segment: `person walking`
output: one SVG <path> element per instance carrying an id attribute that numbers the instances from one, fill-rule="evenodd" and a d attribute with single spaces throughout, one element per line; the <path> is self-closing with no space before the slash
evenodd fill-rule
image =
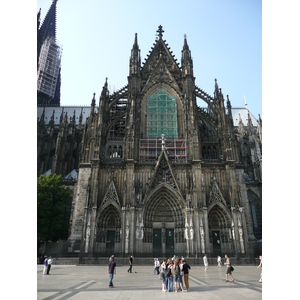
<path id="1" fill-rule="evenodd" d="M 157 257 L 155 261 L 155 266 L 156 274 L 158 275 L 161 273 L 159 271 L 160 267 L 160 263 Z"/>
<path id="2" fill-rule="evenodd" d="M 48 261 L 47 256 L 45 256 L 44 262 L 44 266 L 43 275 L 47 275 Z"/>
<path id="3" fill-rule="evenodd" d="M 132 272 L 132 266 L 134 258 L 132 255 L 129 260 L 130 267 L 129 268 L 127 272 L 133 273 Z"/>
<path id="4" fill-rule="evenodd" d="M 205 272 L 207 272 L 208 266 L 208 262 L 206 254 L 205 254 L 203 258 L 204 268 L 205 266 Z"/>
<path id="5" fill-rule="evenodd" d="M 182 267 L 184 275 L 184 282 L 186 287 L 187 293 L 189 290 L 189 271 L 191 268 L 185 260 L 183 257 L 182 261 L 183 265 Z"/>
<path id="6" fill-rule="evenodd" d="M 260 262 L 259 267 L 258 265 L 257 269 L 260 268 L 261 268 L 261 273 L 259 282 L 262 283 L 262 256 L 259 256 Z"/>
<path id="7" fill-rule="evenodd" d="M 116 273 L 116 264 L 114 260 L 114 256 L 113 255 L 110 259 L 110 260 L 108 264 L 109 283 L 109 287 L 113 288 L 111 287 L 115 286 L 113 284 L 113 280 L 114 276 Z"/>
<path id="8" fill-rule="evenodd" d="M 221 267 L 221 257 L 219 256 L 218 255 L 217 260 L 218 267 Z"/>
<path id="9" fill-rule="evenodd" d="M 225 261 L 226 259 L 225 263 L 227 267 L 226 270 L 226 282 L 228 282 L 228 274 L 230 274 L 231 278 L 231 282 L 234 282 L 233 276 L 232 274 L 231 263 L 229 258 L 227 254 L 225 254 Z"/>
<path id="10" fill-rule="evenodd" d="M 49 256 L 48 263 L 47 272 L 47 274 L 48 276 L 51 268 L 52 262 L 53 261 L 51 257 L 52 256 Z"/>

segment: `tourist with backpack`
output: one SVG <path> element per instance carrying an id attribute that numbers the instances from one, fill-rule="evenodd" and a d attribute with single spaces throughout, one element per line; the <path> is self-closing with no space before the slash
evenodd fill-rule
<path id="1" fill-rule="evenodd" d="M 180 261 L 177 257 L 177 259 L 175 259 L 175 263 L 173 271 L 175 283 L 175 291 L 176 293 L 178 289 L 177 285 L 177 281 L 180 287 L 182 292 L 186 292 L 187 291 L 183 289 L 182 275 L 180 274 L 181 272 L 180 263 L 181 259 Z"/>
<path id="2" fill-rule="evenodd" d="M 167 288 L 168 292 L 173 292 L 173 261 L 170 259 L 168 259 L 167 269 L 166 273 L 167 283 Z"/>

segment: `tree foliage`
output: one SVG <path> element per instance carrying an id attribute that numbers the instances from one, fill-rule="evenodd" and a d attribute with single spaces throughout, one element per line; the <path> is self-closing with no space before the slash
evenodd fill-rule
<path id="1" fill-rule="evenodd" d="M 72 193 L 70 189 L 63 184 L 62 175 L 50 174 L 46 176 L 41 175 L 37 181 L 37 236 L 40 241 L 46 241 L 56 239 L 58 239 L 61 230 L 65 225 L 65 212 L 69 202 L 71 193 Z"/>

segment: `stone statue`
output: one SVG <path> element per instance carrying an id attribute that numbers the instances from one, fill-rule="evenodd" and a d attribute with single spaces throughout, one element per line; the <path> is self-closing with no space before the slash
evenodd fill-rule
<path id="1" fill-rule="evenodd" d="M 240 241 L 243 242 L 243 231 L 241 227 L 239 227 L 239 231 Z"/>
<path id="2" fill-rule="evenodd" d="M 184 235 L 185 233 L 185 239 L 188 240 L 189 239 L 188 234 L 188 227 L 186 224 Z"/>
<path id="3" fill-rule="evenodd" d="M 88 248 L 90 233 L 90 225 L 88 224 L 86 232 L 85 248 L 85 253 L 88 253 Z"/>
<path id="4" fill-rule="evenodd" d="M 190 228 L 190 239 L 193 240 L 194 232 L 192 225 Z"/>
<path id="5" fill-rule="evenodd" d="M 129 225 L 127 222 L 126 227 L 126 238 L 125 236 L 126 241 L 129 241 Z"/>
<path id="6" fill-rule="evenodd" d="M 231 223 L 232 231 L 232 236 L 233 240 L 235 240 L 235 236 L 234 227 L 234 223 L 232 219 L 232 225 Z"/>
<path id="7" fill-rule="evenodd" d="M 161 135 L 162 139 L 161 138 L 162 141 L 162 150 L 165 150 L 165 134 L 163 134 Z"/>

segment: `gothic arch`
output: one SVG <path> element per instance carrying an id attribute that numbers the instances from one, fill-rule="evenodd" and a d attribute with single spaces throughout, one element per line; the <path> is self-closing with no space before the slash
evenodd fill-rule
<path id="1" fill-rule="evenodd" d="M 147 101 L 148 97 L 155 94 L 158 88 L 162 88 L 162 89 L 166 90 L 167 94 L 174 96 L 175 96 L 176 100 L 177 112 L 177 123 L 178 137 L 184 137 L 185 135 L 185 127 L 184 122 L 179 122 L 180 116 L 183 116 L 183 106 L 179 91 L 167 83 L 162 82 L 152 86 L 147 90 L 143 93 L 143 97 L 141 103 L 141 136 L 146 137 L 147 137 Z"/>
<path id="2" fill-rule="evenodd" d="M 159 184 L 150 194 L 145 202 L 143 210 L 143 219 L 145 231 L 144 239 L 152 243 L 151 238 L 147 237 L 147 232 L 151 232 L 154 222 L 174 222 L 174 228 L 175 230 L 180 228 L 183 229 L 185 224 L 184 210 L 185 206 L 183 201 L 176 192 L 174 192 L 172 188 L 166 184 Z M 180 240 L 180 238 L 176 236 L 176 240 Z"/>
<path id="3" fill-rule="evenodd" d="M 253 231 L 255 236 L 258 240 L 262 239 L 262 211 L 261 202 L 258 195 L 254 192 L 252 190 L 248 189 L 247 191 L 247 195 L 249 203 L 251 214 L 253 226 Z"/>
<path id="4" fill-rule="evenodd" d="M 120 211 L 112 204 L 111 203 L 105 207 L 98 213 L 97 218 L 96 225 L 97 223 L 97 233 L 96 238 L 97 242 L 102 242 L 102 243 L 106 242 L 107 234 L 107 230 L 114 230 L 115 232 L 115 241 L 116 243 L 120 242 L 121 219 Z"/>
<path id="5" fill-rule="evenodd" d="M 210 209 L 208 213 L 209 241 L 212 245 L 214 252 L 227 252 L 231 252 L 231 217 L 228 213 L 224 208 L 222 204 L 216 203 Z"/>

